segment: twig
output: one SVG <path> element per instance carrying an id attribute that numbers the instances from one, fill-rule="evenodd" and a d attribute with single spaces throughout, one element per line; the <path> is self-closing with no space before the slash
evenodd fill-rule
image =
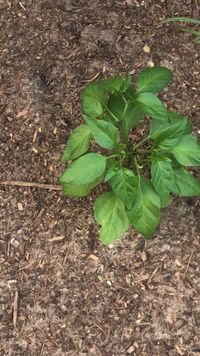
<path id="1" fill-rule="evenodd" d="M 12 181 L 3 181 L 5 182 L 0 182 L 0 185 L 14 186 L 25 187 L 37 188 L 51 190 L 56 190 L 61 191 L 62 189 L 63 188 L 59 185 L 46 184 L 34 182 L 30 182 Z"/>
<path id="2" fill-rule="evenodd" d="M 13 307 L 13 325 L 15 329 L 17 325 L 17 319 L 18 303 L 18 297 L 19 295 L 18 290 L 16 290 L 14 298 Z"/>

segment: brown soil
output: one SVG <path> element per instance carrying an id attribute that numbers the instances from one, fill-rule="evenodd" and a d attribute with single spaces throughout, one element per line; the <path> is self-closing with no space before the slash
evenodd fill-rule
<path id="1" fill-rule="evenodd" d="M 37 187 L 0 186 L 0 233 L 0 306 L 0 355 L 37 355 L 92 355 L 142 355 L 151 356 L 200 355 L 200 263 L 200 208 L 198 199 L 174 199 L 170 207 L 163 210 L 161 223 L 155 239 L 147 243 L 133 231 L 129 232 L 123 240 L 108 248 L 99 244 L 97 228 L 93 218 L 92 204 L 96 194 L 82 200 L 65 198 L 60 191 Z M 161 96 L 168 107 L 188 115 L 192 121 L 195 135 L 200 133 L 200 46 L 196 45 L 192 36 L 181 32 L 173 25 L 155 26 L 164 18 L 173 15 L 198 16 L 198 1 L 174 0 L 131 0 L 87 0 L 62 0 L 14 1 L 0 0 L 1 31 L 0 112 L 1 182 L 10 180 L 56 185 L 58 174 L 64 169 L 57 163 L 71 129 L 81 122 L 79 96 L 81 87 L 98 75 L 99 78 L 117 73 L 124 75 L 128 72 L 137 73 L 152 61 L 155 65 L 165 65 L 174 71 L 174 80 Z M 150 46 L 150 54 L 143 51 L 144 45 Z"/>

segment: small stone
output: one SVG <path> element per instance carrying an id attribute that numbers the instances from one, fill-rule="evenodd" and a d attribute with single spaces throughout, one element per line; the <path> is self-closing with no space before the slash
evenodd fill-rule
<path id="1" fill-rule="evenodd" d="M 12 238 L 10 242 L 10 243 L 14 248 L 18 248 L 20 244 L 20 242 L 14 238 Z"/>
<path id="2" fill-rule="evenodd" d="M 143 51 L 146 53 L 150 53 L 150 47 L 147 45 L 146 44 L 143 48 Z"/>
<path id="3" fill-rule="evenodd" d="M 154 67 L 154 64 L 152 60 L 150 60 L 147 62 L 147 66 L 151 68 L 152 67 Z"/>
<path id="4" fill-rule="evenodd" d="M 92 259 L 94 261 L 98 261 L 99 259 L 99 257 L 95 255 L 92 254 L 89 256 L 91 260 Z"/>
<path id="5" fill-rule="evenodd" d="M 22 203 L 19 202 L 17 205 L 19 211 L 23 211 L 23 207 Z"/>

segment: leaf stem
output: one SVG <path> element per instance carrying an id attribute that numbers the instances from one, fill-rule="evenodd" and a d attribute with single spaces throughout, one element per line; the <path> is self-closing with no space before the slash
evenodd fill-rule
<path id="1" fill-rule="evenodd" d="M 115 121 L 119 121 L 117 117 L 111 112 L 107 106 L 104 106 L 104 107 L 113 118 Z"/>
<path id="2" fill-rule="evenodd" d="M 149 135 L 143 139 L 134 146 L 133 145 L 133 150 L 134 150 L 140 146 L 145 142 L 149 140 L 150 136 Z"/>
<path id="3" fill-rule="evenodd" d="M 115 157 L 119 157 L 119 154 L 112 154 L 114 155 L 107 156 L 106 159 L 115 158 Z"/>
<path id="4" fill-rule="evenodd" d="M 137 159 L 138 158 L 134 157 L 135 167 L 136 167 L 137 175 L 140 176 L 139 168 L 138 167 Z"/>

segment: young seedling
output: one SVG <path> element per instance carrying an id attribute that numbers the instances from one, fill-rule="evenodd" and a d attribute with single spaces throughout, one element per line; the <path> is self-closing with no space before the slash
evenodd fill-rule
<path id="1" fill-rule="evenodd" d="M 161 22 L 164 23 L 171 23 L 169 22 L 187 23 L 195 25 L 199 25 L 200 27 L 200 20 L 191 18 L 183 17 L 174 17 L 165 20 Z M 182 27 L 180 27 L 180 30 L 187 33 L 192 34 L 196 36 L 195 42 L 198 44 L 200 44 L 200 31 L 188 28 Z"/>
<path id="2" fill-rule="evenodd" d="M 137 77 L 135 90 L 132 88 L 130 74 L 124 80 L 119 75 L 103 80 L 95 81 L 84 88 L 81 95 L 81 104 L 85 123 L 77 127 L 70 136 L 61 159 L 61 163 L 68 162 L 68 166 L 59 179 L 66 195 L 73 197 L 80 197 L 87 196 L 96 185 L 107 182 L 105 186 L 109 191 L 102 194 L 95 200 L 94 213 L 96 221 L 100 226 L 100 238 L 103 244 L 109 244 L 123 236 L 131 225 L 146 238 L 151 239 L 160 220 L 160 209 L 168 205 L 171 198 L 171 193 L 187 197 L 200 196 L 200 182 L 188 171 L 189 167 L 200 165 L 200 146 L 196 137 L 192 135 L 191 124 L 186 117 L 167 110 L 161 101 L 156 95 L 172 80 L 172 72 L 164 67 L 155 67 L 143 70 Z M 147 125 L 141 126 L 134 135 L 133 130 L 141 124 L 143 117 L 150 127 L 146 136 L 139 138 L 142 132 L 147 132 Z M 98 152 L 89 152 L 92 140 L 100 146 Z"/>

